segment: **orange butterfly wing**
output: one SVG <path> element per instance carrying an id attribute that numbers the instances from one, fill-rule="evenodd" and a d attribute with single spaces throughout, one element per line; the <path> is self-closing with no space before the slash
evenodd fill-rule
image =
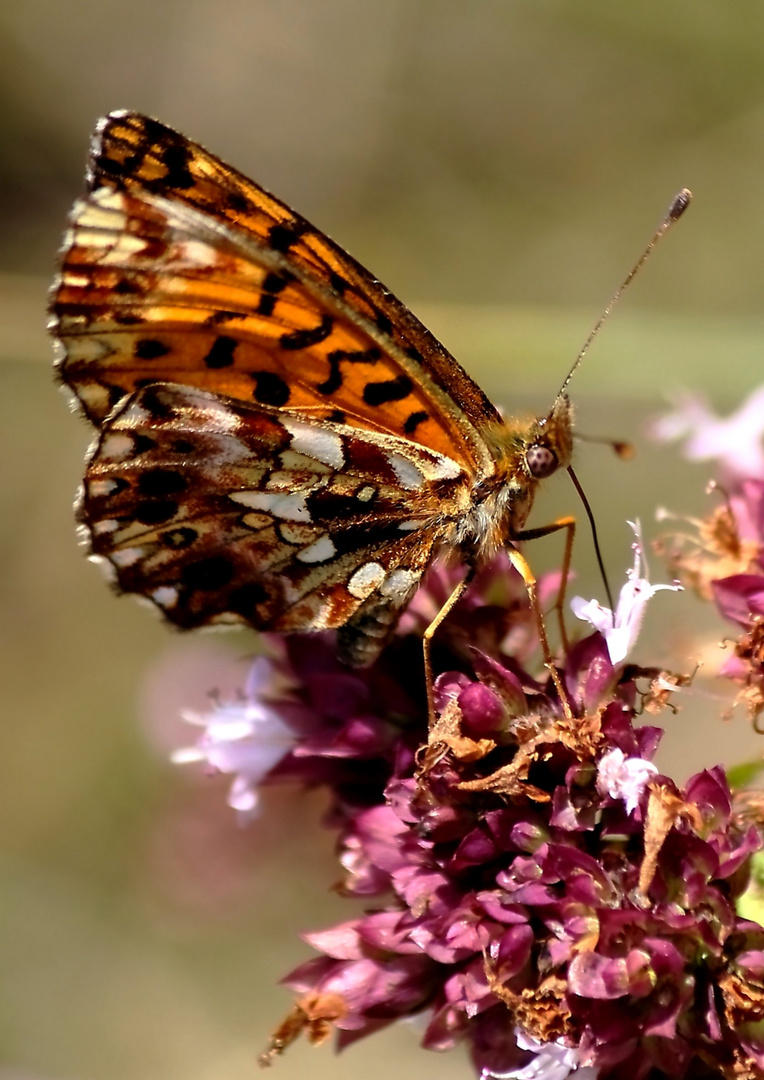
<path id="1" fill-rule="evenodd" d="M 77 394 L 89 419 L 100 425 L 122 398 L 150 382 L 175 381 L 235 398 L 400 436 L 454 458 L 477 480 L 493 471 L 493 458 L 478 430 L 500 419 L 493 406 L 454 359 L 400 302 L 348 255 L 282 203 L 193 142 L 155 121 L 132 113 L 114 113 L 98 126 L 88 175 L 89 195 L 76 205 L 64 251 L 61 278 L 53 299 L 54 330 L 64 347 L 60 376 Z"/>

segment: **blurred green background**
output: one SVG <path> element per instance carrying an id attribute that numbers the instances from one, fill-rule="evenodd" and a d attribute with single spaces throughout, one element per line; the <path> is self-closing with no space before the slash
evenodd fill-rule
<path id="1" fill-rule="evenodd" d="M 629 292 L 573 384 L 581 431 L 634 439 L 639 454 L 626 464 L 596 446 L 581 449 L 577 467 L 596 514 L 615 586 L 631 558 L 627 518 L 641 517 L 647 536 L 656 536 L 655 507 L 701 513 L 708 471 L 644 440 L 644 424 L 679 386 L 703 389 L 719 408 L 731 408 L 761 380 L 764 369 L 764 7 L 759 0 L 647 0 L 639 4 L 576 0 L 88 0 L 5 0 L 0 6 L 0 445 L 2 466 L 0 682 L 3 711 L 0 864 L 0 1080 L 240 1080 L 254 1076 L 256 1056 L 290 1000 L 276 985 L 279 975 L 310 954 L 297 933 L 349 917 L 352 908 L 329 891 L 337 875 L 330 836 L 316 827 L 322 799 L 281 791 L 269 794 L 261 821 L 241 831 L 224 803 L 227 783 L 168 765 L 168 750 L 190 739 L 176 717 L 181 706 L 202 706 L 207 689 L 237 685 L 251 636 L 181 638 L 128 600 L 115 600 L 76 545 L 70 508 L 89 434 L 53 385 L 44 326 L 45 293 L 68 206 L 80 189 L 90 131 L 98 115 L 121 106 L 146 111 L 183 130 L 285 198 L 368 265 L 432 327 L 498 403 L 544 412 L 585 335 L 679 187 L 692 187 L 696 203 Z M 415 1049 L 417 1031 L 401 1026 L 342 1055 L 296 1047 L 277 1068 L 283 1080 L 304 1075 L 416 1078 L 435 1069 L 446 1079 L 470 1075 L 460 1054 L 427 1058 Z M 700 678 L 676 720 L 668 716 L 663 765 L 683 778 L 697 768 L 761 753 L 743 717 L 721 726 L 722 684 Z M 699 654 L 717 656 L 721 625 L 691 596 L 656 598 L 639 657 L 688 669 Z M 536 523 L 579 508 L 563 478 L 552 482 L 534 516 Z M 600 592 L 583 528 L 575 554 L 581 592 Z M 531 549 L 535 566 L 560 558 L 553 539 Z"/>

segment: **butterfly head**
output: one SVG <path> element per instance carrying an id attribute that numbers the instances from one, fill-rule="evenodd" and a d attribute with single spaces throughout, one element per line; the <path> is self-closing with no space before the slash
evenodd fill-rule
<path id="1" fill-rule="evenodd" d="M 509 483 L 514 490 L 525 489 L 532 493 L 539 482 L 546 479 L 559 469 L 568 467 L 572 456 L 573 440 L 573 408 L 567 395 L 562 394 L 557 397 L 551 410 L 546 416 L 540 418 L 507 420 L 488 433 L 497 467 L 495 476 L 502 483 Z"/>
<path id="2" fill-rule="evenodd" d="M 525 441 L 523 456 L 523 464 L 530 477 L 535 480 L 544 480 L 560 468 L 568 467 L 571 459 L 573 443 L 573 408 L 567 395 L 561 394 L 556 399 L 552 409 L 546 417 L 535 421 L 528 431 Z"/>

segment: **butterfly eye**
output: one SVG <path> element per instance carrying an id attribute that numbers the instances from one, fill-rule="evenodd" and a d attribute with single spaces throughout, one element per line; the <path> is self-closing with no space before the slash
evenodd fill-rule
<path id="1" fill-rule="evenodd" d="M 527 448 L 525 456 L 526 462 L 531 475 L 537 479 L 543 479 L 551 475 L 558 468 L 558 459 L 555 453 L 547 446 L 536 444 Z"/>

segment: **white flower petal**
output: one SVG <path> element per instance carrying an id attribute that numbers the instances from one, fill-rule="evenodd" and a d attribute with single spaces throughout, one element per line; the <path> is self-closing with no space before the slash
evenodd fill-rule
<path id="1" fill-rule="evenodd" d="M 600 793 L 615 799 L 623 799 L 628 813 L 632 813 L 638 806 L 645 788 L 652 777 L 658 773 L 657 767 L 650 761 L 637 757 L 628 757 L 618 748 L 614 748 L 602 756 L 597 767 L 597 788 Z"/>
<path id="2" fill-rule="evenodd" d="M 580 1057 L 579 1051 L 556 1042 L 541 1043 L 518 1027 L 515 1034 L 517 1044 L 520 1049 L 533 1052 L 536 1056 L 523 1067 L 505 1072 L 482 1069 L 481 1080 L 545 1080 L 565 1080 L 569 1077 L 573 1077 L 577 1080 L 597 1080 L 598 1070 L 590 1066 L 579 1067 Z"/>
<path id="3" fill-rule="evenodd" d="M 178 764 L 200 760 L 216 771 L 234 775 L 228 799 L 230 805 L 246 818 L 252 817 L 258 810 L 258 787 L 269 772 L 294 746 L 297 737 L 282 718 L 277 705 L 273 703 L 275 689 L 284 690 L 284 680 L 274 672 L 273 666 L 267 658 L 259 657 L 252 665 L 246 684 L 246 693 L 241 699 L 225 702 L 215 702 L 206 714 L 187 712 L 183 714 L 185 720 L 203 729 L 194 746 L 176 750 L 171 759 Z"/>
<path id="4" fill-rule="evenodd" d="M 571 601 L 570 607 L 576 617 L 589 623 L 604 636 L 611 663 L 618 664 L 624 660 L 636 641 L 643 621 L 647 602 L 656 592 L 664 590 L 681 591 L 682 586 L 665 584 L 651 585 L 647 578 L 642 576 L 643 549 L 638 523 L 629 523 L 635 532 L 636 540 L 634 547 L 635 554 L 634 567 L 627 572 L 628 581 L 621 589 L 614 613 L 595 600 L 588 601 L 578 596 Z"/>

